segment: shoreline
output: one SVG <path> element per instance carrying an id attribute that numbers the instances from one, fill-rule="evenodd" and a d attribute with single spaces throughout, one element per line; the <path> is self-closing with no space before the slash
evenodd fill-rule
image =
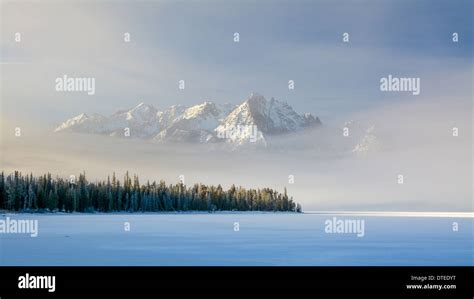
<path id="1" fill-rule="evenodd" d="M 326 215 L 370 217 L 423 217 L 446 218 L 474 218 L 474 212 L 433 212 L 387 211 L 310 211 L 302 212 L 276 211 L 217 211 L 210 213 L 206 211 L 171 211 L 149 212 L 88 212 L 75 212 L 71 213 L 63 212 L 20 212 L 0 210 L 0 215 L 3 217 L 10 215 L 56 215 L 60 216 L 67 215 L 214 215 L 282 215 L 286 214 L 291 215 Z"/>

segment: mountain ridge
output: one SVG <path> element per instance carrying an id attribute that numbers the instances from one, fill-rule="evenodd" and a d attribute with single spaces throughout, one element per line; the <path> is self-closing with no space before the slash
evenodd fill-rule
<path id="1" fill-rule="evenodd" d="M 138 138 L 151 140 L 159 143 L 166 142 L 189 143 L 216 143 L 221 142 L 239 145 L 250 143 L 265 143 L 265 136 L 272 136 L 292 133 L 322 125 L 320 119 L 308 113 L 300 114 L 296 113 L 288 103 L 272 99 L 268 100 L 263 96 L 254 92 L 245 100 L 241 104 L 233 106 L 229 103 L 219 104 L 209 101 L 188 107 L 180 105 L 174 105 L 162 110 L 142 102 L 128 110 L 119 110 L 108 117 L 98 114 L 90 114 L 82 113 L 67 120 L 55 128 L 54 132 L 74 132 Z M 128 130 L 129 136 L 125 135 Z"/>

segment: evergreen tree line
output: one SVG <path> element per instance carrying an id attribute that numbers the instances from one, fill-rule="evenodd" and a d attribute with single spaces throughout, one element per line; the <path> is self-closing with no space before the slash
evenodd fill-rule
<path id="1" fill-rule="evenodd" d="M 130 177 L 128 171 L 121 183 L 114 174 L 105 181 L 88 182 L 84 173 L 79 175 L 78 179 L 73 181 L 60 178 L 53 179 L 50 173 L 35 178 L 32 174 L 24 176 L 20 172 L 16 171 L 6 177 L 2 171 L 0 178 L 0 209 L 12 211 L 31 211 L 100 212 L 126 211 L 133 212 L 162 211 L 235 211 L 288 211 L 301 212 L 301 206 L 288 197 L 286 187 L 283 194 L 269 188 L 257 189 L 247 189 L 233 185 L 226 191 L 220 186 L 198 184 L 188 187 L 181 183 L 167 185 L 164 181 L 140 184 L 138 176 Z"/>

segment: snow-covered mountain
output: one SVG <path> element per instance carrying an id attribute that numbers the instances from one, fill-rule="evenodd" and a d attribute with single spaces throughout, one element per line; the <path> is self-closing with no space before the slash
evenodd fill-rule
<path id="1" fill-rule="evenodd" d="M 155 141 L 160 142 L 166 141 L 181 142 L 191 142 L 206 143 L 214 139 L 214 130 L 222 121 L 224 117 L 228 114 L 230 109 L 229 105 L 217 105 L 212 102 L 204 102 L 204 103 L 185 109 L 182 114 L 176 117 L 170 122 L 168 126 L 158 133 L 154 138 Z"/>
<path id="2" fill-rule="evenodd" d="M 250 97 L 230 113 L 224 120 L 222 126 L 231 126 L 244 125 L 249 126 L 256 125 L 262 133 L 269 134 L 276 134 L 292 132 L 314 124 L 320 124 L 319 120 L 307 114 L 302 116 L 298 114 L 286 103 L 277 101 L 273 98 L 269 101 L 259 94 L 252 93 Z"/>
<path id="3" fill-rule="evenodd" d="M 153 140 L 157 142 L 215 143 L 222 142 L 238 145 L 255 142 L 261 144 L 265 144 L 265 136 L 273 136 L 292 133 L 321 125 L 320 119 L 307 113 L 302 115 L 295 112 L 287 103 L 278 101 L 274 99 L 268 100 L 256 93 L 252 93 L 242 104 L 235 106 L 228 104 L 220 105 L 209 101 L 190 107 L 175 105 L 161 111 L 152 106 L 141 103 L 132 109 L 119 111 L 108 117 L 97 114 L 89 116 L 84 113 L 67 120 L 55 129 L 55 133 L 65 131 L 116 136 L 128 136 L 124 133 L 128 130 L 130 137 Z"/>
<path id="4" fill-rule="evenodd" d="M 101 115 L 97 114 L 90 116 L 84 113 L 67 120 L 55 129 L 55 132 L 66 130 L 77 132 L 84 132 L 100 134 L 106 132 L 105 125 L 107 121 L 107 118 Z"/>
<path id="5" fill-rule="evenodd" d="M 243 144 L 249 142 L 264 142 L 267 135 L 279 135 L 298 131 L 310 127 L 322 125 L 319 118 L 315 118 L 310 114 L 298 115 L 287 103 L 278 101 L 273 98 L 268 101 L 262 96 L 256 93 L 252 93 L 248 99 L 234 109 L 221 123 L 215 130 L 218 136 L 228 136 L 227 140 L 232 143 Z"/>

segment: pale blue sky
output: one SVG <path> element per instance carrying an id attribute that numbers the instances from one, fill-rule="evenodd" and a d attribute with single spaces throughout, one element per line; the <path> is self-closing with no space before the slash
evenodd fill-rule
<path id="1" fill-rule="evenodd" d="M 2 65 L 4 115 L 21 119 L 34 119 L 40 111 L 48 115 L 48 121 L 53 123 L 83 112 L 109 114 L 118 109 L 133 106 L 142 101 L 163 108 L 173 104 L 191 105 L 205 100 L 239 103 L 253 91 L 288 102 L 299 112 L 310 112 L 329 122 L 345 118 L 352 113 L 392 101 L 414 100 L 398 95 L 379 93 L 379 78 L 391 74 L 397 76 L 422 77 L 422 93 L 417 99 L 437 95 L 445 89 L 442 83 L 448 77 L 459 76 L 467 80 L 450 82 L 449 89 L 465 91 L 466 98 L 471 96 L 473 36 L 473 1 L 362 1 L 337 1 L 87 1 L 7 2 L 3 4 L 2 20 L 2 61 L 27 63 Z M 95 77 L 97 93 L 93 97 L 82 94 L 54 93 L 54 78 L 64 75 Z M 23 43 L 13 43 L 13 34 L 18 31 L 23 33 Z M 132 42 L 128 44 L 122 42 L 123 31 L 132 33 Z M 289 79 L 296 80 L 296 89 L 290 92 L 286 86 Z M 179 92 L 176 82 L 181 79 L 186 80 L 186 89 Z M 452 32 L 459 32 L 460 42 L 455 44 L 450 41 Z M 342 32 L 350 33 L 350 44 L 342 43 Z M 240 32 L 240 43 L 233 43 L 233 32 Z"/>

